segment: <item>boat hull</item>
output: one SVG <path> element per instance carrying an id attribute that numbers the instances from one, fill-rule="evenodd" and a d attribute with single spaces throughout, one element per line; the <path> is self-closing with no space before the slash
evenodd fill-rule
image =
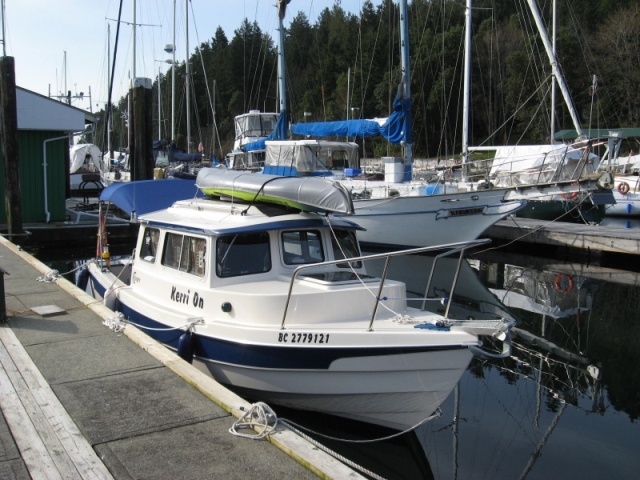
<path id="1" fill-rule="evenodd" d="M 256 345 L 195 334 L 192 340 L 194 360 L 202 361 L 215 380 L 246 397 L 275 405 L 309 411 L 316 411 L 400 430 L 408 429 L 429 417 L 448 396 L 468 366 L 473 355 L 467 346 L 461 345 L 407 348 L 389 347 L 348 347 L 331 349 L 312 347 L 285 348 L 281 345 Z M 167 326 L 146 318 L 123 304 L 119 307 L 131 321 L 144 327 L 151 337 L 178 351 L 180 337 L 185 331 L 177 330 L 168 332 L 149 330 Z"/>
<path id="2" fill-rule="evenodd" d="M 501 219 L 521 209 L 525 202 L 521 201 L 502 202 L 504 191 L 477 191 L 477 192 L 400 197 L 380 199 L 354 200 L 355 215 L 350 218 L 366 230 L 357 233 L 362 246 L 383 247 L 413 247 L 432 246 L 475 240 L 487 229 Z"/>
<path id="3" fill-rule="evenodd" d="M 463 349 L 355 357 L 334 361 L 327 370 L 280 371 L 255 369 L 209 361 L 205 364 L 212 376 L 218 381 L 247 398 L 256 399 L 275 405 L 307 411 L 314 411 L 374 424 L 398 430 L 405 430 L 417 425 L 432 415 L 446 399 L 465 371 L 472 357 L 470 349 Z M 298 390 L 292 394 L 290 387 L 293 382 Z M 386 390 L 379 387 L 387 386 Z"/>
<path id="4" fill-rule="evenodd" d="M 569 200 L 551 200 L 530 200 L 525 207 L 516 213 L 516 217 L 550 221 L 554 221 L 558 220 L 566 222 L 598 224 L 604 218 L 605 212 L 605 205 L 595 205 L 590 202 L 585 202 L 575 203 Z"/>
<path id="5" fill-rule="evenodd" d="M 630 217 L 640 217 L 640 195 L 635 194 L 635 198 L 630 195 L 616 197 L 616 204 L 608 205 L 605 213 L 607 216 Z"/>
<path id="6" fill-rule="evenodd" d="M 202 362 L 215 380 L 247 398 L 266 402 L 273 405 L 320 412 L 361 421 L 399 430 L 407 429 L 428 418 L 448 396 L 468 366 L 473 354 L 469 347 L 479 345 L 476 337 L 470 335 L 453 339 L 451 343 L 421 341 L 413 344 L 380 340 L 385 333 L 368 332 L 366 328 L 346 331 L 323 329 L 322 334 L 331 339 L 334 346 L 321 345 L 318 341 L 294 344 L 276 340 L 283 335 L 296 336 L 296 329 L 267 328 L 261 333 L 227 325 L 218 325 L 211 328 L 195 329 L 190 340 L 194 360 Z M 109 297 L 110 306 L 153 338 L 179 353 L 184 329 L 174 328 L 157 316 L 157 311 L 145 304 L 144 300 L 128 296 L 126 287 L 119 290 L 117 300 L 108 294 L 104 285 L 112 285 L 96 265 L 91 265 L 88 291 L 97 298 Z M 211 335 L 212 331 L 220 332 L 219 336 Z"/>

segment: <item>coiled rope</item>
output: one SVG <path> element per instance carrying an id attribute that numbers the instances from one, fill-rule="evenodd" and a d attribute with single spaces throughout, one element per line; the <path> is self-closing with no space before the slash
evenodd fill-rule
<path id="1" fill-rule="evenodd" d="M 325 435 L 286 419 L 279 419 L 273 410 L 266 404 L 262 402 L 253 403 L 250 409 L 246 411 L 244 415 L 234 422 L 229 432 L 237 436 L 253 439 L 262 439 L 274 431 L 279 423 L 287 427 L 293 432 L 313 445 L 348 466 L 377 480 L 385 480 L 384 478 L 330 449 L 302 431 L 306 431 L 327 439 L 346 443 L 363 444 L 389 440 L 407 433 L 417 428 L 428 421 L 441 416 L 441 411 L 438 407 L 434 413 L 407 429 L 384 437 L 362 440 L 351 440 Z M 248 429 L 255 433 L 244 433 L 237 430 Z"/>
<path id="2" fill-rule="evenodd" d="M 50 270 L 50 271 L 45 274 L 45 275 L 39 277 L 38 276 L 36 280 L 40 282 L 50 283 L 55 282 L 58 278 L 62 277 L 61 276 L 58 270 Z"/>
<path id="3" fill-rule="evenodd" d="M 85 262 L 70 270 L 65 273 L 60 274 L 58 270 L 53 269 L 48 272 L 44 275 L 36 278 L 36 280 L 41 282 L 50 283 L 54 282 L 58 279 L 65 276 L 75 272 L 80 269 L 86 266 L 89 262 Z"/>
<path id="4" fill-rule="evenodd" d="M 261 402 L 253 403 L 250 409 L 245 412 L 243 416 L 236 420 L 229 430 L 232 434 L 240 437 L 254 439 L 260 439 L 264 438 L 274 431 L 278 423 L 278 419 L 275 413 L 266 403 Z M 254 433 L 240 432 L 241 429 L 248 430 Z"/>

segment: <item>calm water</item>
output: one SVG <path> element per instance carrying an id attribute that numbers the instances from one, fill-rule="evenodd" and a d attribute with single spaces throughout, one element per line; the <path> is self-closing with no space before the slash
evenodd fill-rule
<path id="1" fill-rule="evenodd" d="M 507 312 L 518 321 L 512 355 L 503 361 L 485 361 L 474 359 L 458 385 L 441 408 L 441 415 L 410 433 L 375 443 L 349 443 L 327 439 L 324 435 L 353 441 L 383 437 L 393 432 L 355 422 L 318 415 L 275 409 L 279 417 L 290 419 L 317 432 L 311 435 L 352 462 L 366 467 L 373 477 L 392 479 L 553 479 L 557 478 L 612 479 L 638 478 L 640 440 L 640 273 L 520 255 L 498 250 L 475 254 L 462 267 L 453 313 L 468 316 L 472 311 Z M 430 259 L 422 258 L 396 267 L 393 275 L 406 281 L 410 290 L 418 294 L 422 287 L 416 275 L 428 268 Z M 72 269 L 71 262 L 46 260 L 50 266 L 64 272 Z"/>

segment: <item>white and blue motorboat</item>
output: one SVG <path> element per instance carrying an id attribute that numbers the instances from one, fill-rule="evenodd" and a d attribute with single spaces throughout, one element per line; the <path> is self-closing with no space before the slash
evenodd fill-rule
<path id="1" fill-rule="evenodd" d="M 293 408 L 327 413 L 403 430 L 428 418 L 449 395 L 475 354 L 505 356 L 510 352 L 509 332 L 513 321 L 497 315 L 476 320 L 450 318 L 448 314 L 457 274 L 447 294 L 410 296 L 404 283 L 388 278 L 388 265 L 398 256 L 437 250 L 433 247 L 362 256 L 357 239 L 359 227 L 347 215 L 354 210 L 350 194 L 340 185 L 320 177 L 295 178 L 203 168 L 196 182 L 207 197 L 176 201 L 171 207 L 139 216 L 140 229 L 129 273 L 122 273 L 99 258 L 88 264 L 88 290 L 116 312 L 129 329 L 132 323 L 188 360 L 202 362 L 217 381 L 250 399 Z M 436 247 L 440 255 L 461 254 L 484 240 Z M 367 265 L 375 260 L 377 276 L 368 272 Z M 429 282 L 435 271 L 424 271 Z"/>

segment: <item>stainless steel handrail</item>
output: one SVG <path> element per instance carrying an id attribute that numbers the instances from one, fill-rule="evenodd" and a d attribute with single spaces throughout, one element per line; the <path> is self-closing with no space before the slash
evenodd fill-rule
<path id="1" fill-rule="evenodd" d="M 381 253 L 310 264 L 299 266 L 293 271 L 288 290 L 287 298 L 283 314 L 281 325 L 281 329 L 285 330 L 285 324 L 295 281 L 301 271 L 325 266 L 355 262 L 360 261 L 366 261 L 380 259 L 385 259 L 385 263 L 382 274 L 380 277 L 380 285 L 376 296 L 376 300 L 368 329 L 372 331 L 375 318 L 381 298 L 381 295 L 388 272 L 388 265 L 391 258 L 395 257 L 427 252 L 446 250 L 437 255 L 437 257 L 449 256 L 460 252 L 460 257 L 453 283 L 452 292 L 457 280 L 464 251 L 477 246 L 489 243 L 491 239 L 477 239 L 472 241 L 462 242 L 458 242 L 435 246 L 414 248 L 410 249 Z M 433 276 L 435 265 L 435 261 L 430 274 L 427 288 L 427 292 Z M 451 294 L 448 302 L 451 303 Z M 446 311 L 448 315 L 449 306 Z"/>

